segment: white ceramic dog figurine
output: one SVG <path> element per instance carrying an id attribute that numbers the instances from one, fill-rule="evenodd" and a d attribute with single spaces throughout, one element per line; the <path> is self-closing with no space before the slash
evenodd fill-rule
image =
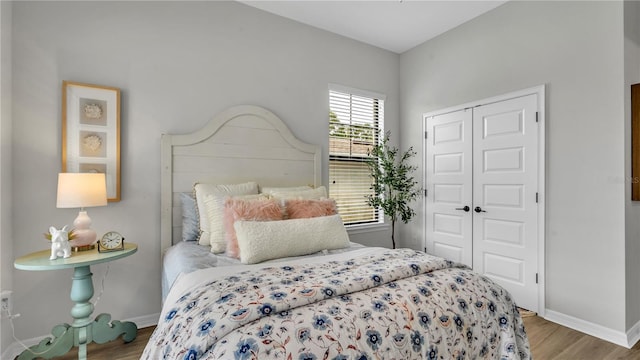
<path id="1" fill-rule="evenodd" d="M 71 257 L 71 246 L 69 242 L 68 235 L 68 227 L 66 224 L 62 229 L 58 230 L 55 227 L 51 226 L 49 230 L 51 235 L 51 253 L 50 260 L 55 260 L 59 256 L 66 258 Z"/>

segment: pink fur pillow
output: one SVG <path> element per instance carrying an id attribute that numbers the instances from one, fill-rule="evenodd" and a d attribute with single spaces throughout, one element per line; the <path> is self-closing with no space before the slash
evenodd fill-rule
<path id="1" fill-rule="evenodd" d="M 285 205 L 286 207 L 286 213 L 289 219 L 294 219 L 309 218 L 325 216 L 329 216 L 337 214 L 337 207 L 334 199 L 311 200 L 307 199 L 291 199 L 286 201 Z"/>
<path id="2" fill-rule="evenodd" d="M 240 251 L 234 225 L 237 220 L 258 221 L 271 221 L 283 219 L 283 211 L 277 200 L 273 199 L 265 199 L 249 200 L 229 198 L 225 202 L 224 215 L 223 219 L 225 228 L 225 239 L 227 244 L 226 251 L 227 256 L 235 258 L 240 258 Z"/>

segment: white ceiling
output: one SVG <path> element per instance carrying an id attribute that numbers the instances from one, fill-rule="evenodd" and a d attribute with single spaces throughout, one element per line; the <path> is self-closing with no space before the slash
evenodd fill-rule
<path id="1" fill-rule="evenodd" d="M 394 52 L 401 53 L 478 16 L 506 2 L 507 1 L 463 1 L 453 0 L 443 1 L 421 0 L 387 0 L 327 1 L 307 0 L 285 1 L 264 1 L 240 1 L 244 4 L 309 25 L 335 33 Z"/>

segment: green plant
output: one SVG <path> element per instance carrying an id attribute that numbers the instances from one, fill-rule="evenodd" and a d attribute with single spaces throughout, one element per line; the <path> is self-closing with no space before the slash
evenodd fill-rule
<path id="1" fill-rule="evenodd" d="M 374 146 L 368 153 L 370 157 L 367 162 L 373 182 L 371 188 L 374 193 L 366 197 L 369 205 L 381 210 L 391 219 L 391 236 L 393 248 L 396 248 L 395 237 L 395 222 L 400 219 L 406 224 L 417 213 L 408 205 L 420 195 L 422 191 L 412 174 L 418 167 L 408 164 L 409 160 L 417 154 L 411 146 L 406 152 L 402 153 L 395 147 L 388 146 L 390 132 L 387 131 L 381 143 Z"/>

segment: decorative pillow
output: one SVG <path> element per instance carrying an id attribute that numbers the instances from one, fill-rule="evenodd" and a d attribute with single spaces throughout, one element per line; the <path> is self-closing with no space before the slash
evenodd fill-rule
<path id="1" fill-rule="evenodd" d="M 234 226 L 234 222 L 239 220 L 256 221 L 274 221 L 283 219 L 283 211 L 277 200 L 270 199 L 247 200 L 240 198 L 227 198 L 225 202 L 224 215 L 224 219 L 226 247 L 226 255 L 235 258 L 240 258 L 240 252 Z"/>
<path id="2" fill-rule="evenodd" d="M 188 193 L 180 193 L 180 198 L 182 206 L 182 241 L 194 241 L 198 240 L 199 231 L 198 224 L 198 217 L 196 204 L 195 199 L 193 195 Z"/>
<path id="3" fill-rule="evenodd" d="M 328 216 L 337 214 L 337 206 L 334 199 L 311 200 L 307 199 L 290 199 L 285 202 L 286 215 L 288 219 L 310 218 L 324 216 Z"/>
<path id="4" fill-rule="evenodd" d="M 208 232 L 203 232 L 203 236 L 208 236 L 210 241 L 211 251 L 216 254 L 225 252 L 227 245 L 225 238 L 224 211 L 225 205 L 225 201 L 230 198 L 237 199 L 255 200 L 260 199 L 268 199 L 267 195 L 262 194 L 240 195 L 231 197 L 227 195 L 223 195 L 207 194 L 204 199 L 207 219 L 209 223 L 210 229 Z"/>
<path id="5" fill-rule="evenodd" d="M 240 252 L 240 261 L 245 264 L 252 264 L 272 259 L 310 254 L 327 249 L 336 249 L 349 247 L 349 237 L 339 215 L 328 216 L 305 219 L 295 219 L 276 221 L 247 221 L 239 220 L 234 223 Z"/>
<path id="6" fill-rule="evenodd" d="M 283 191 L 278 191 L 274 190 L 269 194 L 276 198 L 285 200 L 292 199 L 322 199 L 327 198 L 327 192 L 325 186 L 321 186 L 314 189 L 295 190 Z"/>
<path id="7" fill-rule="evenodd" d="M 309 190 L 313 189 L 313 187 L 306 185 L 305 186 L 285 187 L 261 187 L 260 192 L 266 194 L 273 195 L 274 192 L 278 193 L 281 192 L 298 191 L 305 190 Z"/>
<path id="8" fill-rule="evenodd" d="M 198 239 L 200 245 L 211 245 L 211 236 L 212 232 L 211 225 L 211 220 L 214 220 L 214 233 L 219 236 L 223 246 L 221 250 L 216 249 L 217 252 L 224 252 L 225 245 L 223 237 L 224 232 L 222 223 L 223 209 L 223 202 L 224 198 L 221 199 L 219 208 L 213 209 L 208 209 L 204 199 L 208 195 L 231 196 L 239 195 L 258 194 L 258 184 L 254 182 L 247 182 L 247 183 L 228 185 L 223 185 L 200 183 L 195 183 L 194 189 L 198 213 L 199 229 L 200 235 Z"/>

